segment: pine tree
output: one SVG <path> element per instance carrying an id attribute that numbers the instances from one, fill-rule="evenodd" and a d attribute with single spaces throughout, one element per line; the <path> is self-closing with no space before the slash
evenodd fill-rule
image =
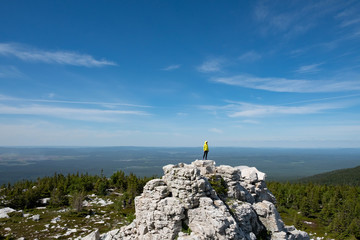
<path id="1" fill-rule="evenodd" d="M 352 234 L 355 238 L 356 236 L 356 239 L 360 239 L 360 217 L 356 218 L 354 218 L 351 223 L 349 227 L 349 231 L 351 235 Z"/>
<path id="2" fill-rule="evenodd" d="M 81 212 L 83 209 L 83 202 L 85 198 L 85 193 L 82 191 L 78 191 L 80 192 L 74 192 L 71 199 L 71 205 L 72 209 L 76 211 L 77 212 Z"/>
<path id="3" fill-rule="evenodd" d="M 64 190 L 64 185 L 60 185 L 56 188 L 54 189 L 53 190 L 50 197 L 50 206 L 55 207 L 59 207 L 66 206 L 69 204 L 68 199 Z"/>

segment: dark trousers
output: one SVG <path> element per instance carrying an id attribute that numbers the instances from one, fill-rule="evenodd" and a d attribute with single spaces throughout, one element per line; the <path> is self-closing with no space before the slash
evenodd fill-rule
<path id="1" fill-rule="evenodd" d="M 203 161 L 204 159 L 207 160 L 208 151 L 204 151 L 203 157 Z"/>

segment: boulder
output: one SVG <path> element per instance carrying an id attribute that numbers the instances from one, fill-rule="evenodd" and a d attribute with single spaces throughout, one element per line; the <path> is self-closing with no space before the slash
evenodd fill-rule
<path id="1" fill-rule="evenodd" d="M 33 221 L 39 221 L 40 220 L 40 216 L 38 213 L 37 215 L 33 215 L 32 218 Z"/>
<path id="2" fill-rule="evenodd" d="M 193 234 L 193 237 L 197 236 L 197 239 L 215 239 L 223 240 L 230 239 L 244 239 L 244 235 L 233 217 L 230 213 L 228 209 L 225 205 L 221 200 L 217 200 L 213 201 L 210 197 L 202 197 L 199 201 L 199 205 L 197 208 L 189 209 L 188 212 L 188 226 L 191 230 Z"/>
<path id="3" fill-rule="evenodd" d="M 8 207 L 0 209 L 0 218 L 9 218 L 8 212 L 9 213 L 10 213 L 15 211 L 17 211 L 11 208 Z"/>
<path id="4" fill-rule="evenodd" d="M 81 239 L 83 240 L 100 240 L 100 236 L 99 231 L 97 228 L 96 230 L 92 232 L 86 236 Z"/>
<path id="5" fill-rule="evenodd" d="M 211 160 L 197 160 L 192 163 L 192 165 L 193 165 L 198 169 L 200 170 L 200 174 L 202 175 L 206 175 L 211 174 L 215 172 L 215 161 Z"/>
<path id="6" fill-rule="evenodd" d="M 266 228 L 268 230 L 272 232 L 280 232 L 284 230 L 285 230 L 285 226 L 282 220 L 281 219 L 279 214 L 274 204 L 266 200 L 261 202 L 256 203 L 253 205 L 256 212 L 259 217 L 260 220 Z"/>
<path id="7" fill-rule="evenodd" d="M 265 181 L 265 174 L 252 167 L 241 166 L 235 167 L 224 165 L 216 167 L 213 160 L 197 160 L 190 164 L 181 163 L 174 165 L 167 165 L 163 167 L 164 175 L 161 179 L 155 179 L 148 182 L 145 186 L 142 194 L 135 198 L 135 220 L 129 225 L 102 235 L 100 239 L 113 240 L 117 239 L 130 240 L 142 239 L 151 240 L 176 239 L 180 240 L 233 239 L 255 240 L 260 238 L 279 239 L 310 239 L 307 233 L 297 230 L 293 226 L 289 227 L 285 226 L 274 204 L 276 200 L 272 193 L 267 189 Z M 221 194 L 221 199 L 208 181 L 211 176 L 215 176 L 215 179 L 222 179 L 221 183 L 227 192 Z M 96 232 L 92 232 L 93 238 L 88 239 L 96 239 Z"/>

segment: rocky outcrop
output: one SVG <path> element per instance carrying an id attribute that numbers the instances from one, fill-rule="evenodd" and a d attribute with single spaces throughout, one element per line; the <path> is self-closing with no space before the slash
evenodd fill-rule
<path id="1" fill-rule="evenodd" d="M 10 213 L 15 211 L 17 211 L 11 208 L 8 207 L 0 209 L 0 218 L 9 218 L 8 212 L 9 213 Z"/>
<path id="2" fill-rule="evenodd" d="M 139 239 L 149 240 L 166 239 L 191 240 L 214 239 L 242 239 L 246 240 L 265 239 L 309 239 L 307 233 L 296 230 L 293 226 L 289 227 L 285 226 L 275 206 L 275 198 L 266 187 L 265 180 L 265 174 L 252 167 L 240 166 L 242 167 L 220 166 L 216 167 L 214 161 L 209 160 L 203 161 L 197 160 L 191 164 L 168 165 L 163 167 L 164 175 L 161 179 L 154 179 L 147 183 L 142 194 L 135 198 L 136 219 L 131 224 L 120 229 L 102 235 L 101 239 L 122 239 L 126 240 Z"/>

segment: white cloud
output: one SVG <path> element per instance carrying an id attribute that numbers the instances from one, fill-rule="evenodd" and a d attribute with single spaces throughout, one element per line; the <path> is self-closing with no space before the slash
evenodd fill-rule
<path id="1" fill-rule="evenodd" d="M 333 102 L 318 104 L 312 104 L 292 106 L 280 105 L 264 105 L 242 102 L 232 102 L 229 104 L 221 106 L 214 106 L 210 105 L 200 106 L 202 109 L 210 111 L 210 112 L 215 111 L 219 114 L 222 114 L 232 118 L 239 117 L 249 118 L 256 117 L 261 117 L 275 115 L 298 115 L 313 114 L 322 113 L 328 110 L 346 108 L 355 104 L 354 102 L 344 101 L 342 102 Z M 246 119 L 242 121 L 245 123 L 250 123 L 255 124 L 259 122 Z"/>
<path id="2" fill-rule="evenodd" d="M 238 75 L 231 77 L 213 78 L 212 81 L 219 83 L 236 86 L 256 89 L 277 92 L 294 92 L 303 93 L 326 92 L 332 92 L 351 91 L 360 90 L 360 81 L 356 79 L 349 81 L 323 80 L 313 80 L 297 79 L 277 78 L 271 77 L 267 78 L 257 77 L 246 75 Z"/>
<path id="3" fill-rule="evenodd" d="M 220 129 L 216 128 L 212 128 L 208 130 L 211 132 L 218 133 L 220 134 L 224 132 Z"/>
<path id="4" fill-rule="evenodd" d="M 313 73 L 317 72 L 321 70 L 319 67 L 320 66 L 324 64 L 322 63 L 317 63 L 319 64 L 314 64 L 301 66 L 294 72 L 302 74 L 307 73 Z"/>
<path id="5" fill-rule="evenodd" d="M 306 33 L 311 29 L 317 27 L 320 21 L 319 19 L 331 16 L 342 10 L 346 5 L 337 1 L 331 0 L 326 1 L 318 1 L 316 2 L 312 1 L 306 2 L 302 1 L 296 2 L 261 1 L 255 6 L 254 13 L 254 17 L 260 24 L 260 33 L 265 34 L 276 34 L 283 33 L 283 36 L 287 38 Z"/>
<path id="6" fill-rule="evenodd" d="M 247 52 L 241 55 L 238 59 L 242 61 L 253 62 L 258 60 L 262 58 L 262 56 L 258 53 L 254 51 L 250 51 L 248 52 Z"/>
<path id="7" fill-rule="evenodd" d="M 340 27 L 345 28 L 343 27 L 348 27 L 356 25 L 360 23 L 360 19 L 358 15 L 360 7 L 360 4 L 356 3 L 353 6 L 351 3 L 351 5 L 347 7 L 347 8 L 336 15 L 335 18 L 341 21 L 340 26 Z"/>
<path id="8" fill-rule="evenodd" d="M 171 71 L 177 69 L 178 69 L 182 66 L 179 64 L 174 64 L 176 65 L 171 65 L 166 67 L 161 70 L 165 71 Z"/>
<path id="9" fill-rule="evenodd" d="M 229 117 L 255 117 L 271 115 L 287 114 L 288 115 L 309 114 L 313 114 L 322 112 L 326 110 L 333 109 L 343 108 L 342 104 L 318 104 L 299 106 L 290 107 L 286 106 L 266 105 L 260 105 L 244 103 L 245 104 L 239 104 L 238 108 L 228 114 Z"/>
<path id="10" fill-rule="evenodd" d="M 14 66 L 4 65 L 6 66 L 0 66 L 0 78 L 13 78 L 24 77 L 24 74 L 20 71 Z"/>
<path id="11" fill-rule="evenodd" d="M 46 96 L 48 96 L 48 98 L 53 98 L 57 95 L 54 93 L 50 93 Z"/>
<path id="12" fill-rule="evenodd" d="M 116 121 L 119 116 L 128 115 L 149 115 L 148 113 L 141 111 L 136 111 L 126 110 L 128 111 L 120 110 L 114 110 L 82 108 L 70 108 L 51 106 L 38 105 L 18 106 L 12 106 L 0 104 L 0 115 L 36 115 L 68 119 L 77 120 L 87 121 L 102 122 L 109 122 Z"/>
<path id="13" fill-rule="evenodd" d="M 185 116 L 188 116 L 188 113 L 180 112 L 179 112 L 175 115 L 183 117 Z"/>
<path id="14" fill-rule="evenodd" d="M 212 72 L 217 72 L 221 71 L 221 68 L 224 61 L 221 59 L 217 58 L 213 58 L 206 61 L 201 65 L 197 67 L 197 70 L 201 72 L 207 73 Z"/>
<path id="15" fill-rule="evenodd" d="M 260 122 L 255 120 L 247 119 L 246 119 L 242 121 L 243 123 L 252 124 L 259 124 Z"/>
<path id="16" fill-rule="evenodd" d="M 105 106 L 111 108 L 118 106 L 137 107 L 144 108 L 148 108 L 151 106 L 144 105 L 140 105 L 124 103 L 112 102 L 102 102 L 82 101 L 66 100 L 46 99 L 35 99 L 17 98 L 4 95 L 0 95 L 0 100 L 6 101 L 23 102 L 27 102 L 25 103 L 32 102 L 53 103 L 75 104 L 88 105 L 98 105 Z M 53 93 L 49 93 L 47 97 L 52 98 L 56 95 Z"/>
<path id="17" fill-rule="evenodd" d="M 67 51 L 48 51 L 35 49 L 31 49 L 22 45 L 18 44 L 10 43 L 0 43 L 0 55 L 7 56 L 14 56 L 22 60 L 26 61 L 35 62 L 54 63 L 59 64 L 80 66 L 93 67 L 99 67 L 107 65 L 116 65 L 116 63 L 102 59 L 103 60 L 96 60 L 93 56 L 86 54 L 80 54 L 75 52 Z"/>
<path id="18" fill-rule="evenodd" d="M 355 19 L 350 19 L 346 21 L 342 22 L 341 27 L 347 27 L 352 25 L 359 24 L 360 22 L 360 18 L 353 18 Z"/>
<path id="19" fill-rule="evenodd" d="M 129 143 L 129 139 L 141 136 L 141 132 L 136 130 L 118 130 L 94 129 L 87 126 L 83 128 L 66 126 L 59 124 L 50 123 L 46 121 L 19 121 L 21 122 L 10 123 L 8 124 L 0 123 L 0 132 L 2 133 L 0 137 L 0 145 L 5 146 L 99 146 L 130 145 L 135 145 L 135 141 Z"/>

